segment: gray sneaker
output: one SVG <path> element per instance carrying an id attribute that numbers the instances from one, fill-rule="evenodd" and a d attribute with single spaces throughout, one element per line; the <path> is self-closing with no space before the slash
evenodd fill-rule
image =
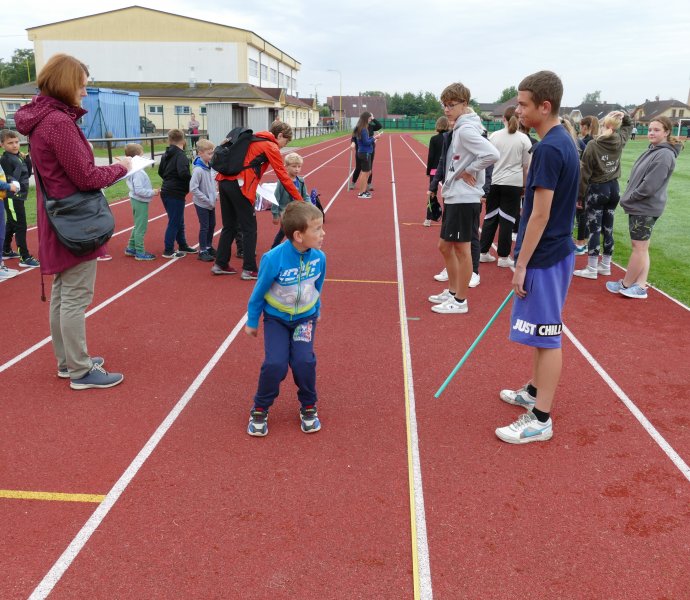
<path id="1" fill-rule="evenodd" d="M 70 383 L 70 388 L 77 390 L 96 388 L 107 388 L 115 386 L 121 383 L 124 379 L 124 375 L 120 373 L 109 373 L 102 368 L 102 366 L 94 364 L 91 370 L 85 375 L 78 379 L 72 379 Z"/>
<path id="2" fill-rule="evenodd" d="M 536 398 L 532 397 L 527 391 L 527 383 L 523 387 L 518 390 L 509 390 L 505 389 L 500 391 L 500 399 L 509 404 L 520 406 L 530 410 L 536 405 Z"/>
<path id="3" fill-rule="evenodd" d="M 66 367 L 62 368 L 59 368 L 56 375 L 60 378 L 66 379 L 70 377 L 68 369 Z M 104 363 L 104 358 L 102 357 L 95 356 L 91 358 L 92 365 L 97 365 L 102 367 Z"/>

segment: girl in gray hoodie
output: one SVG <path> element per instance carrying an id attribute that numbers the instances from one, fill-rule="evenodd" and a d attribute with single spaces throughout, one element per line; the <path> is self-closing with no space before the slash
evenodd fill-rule
<path id="1" fill-rule="evenodd" d="M 649 123 L 648 136 L 650 143 L 648 150 L 639 157 L 632 168 L 627 188 L 621 200 L 621 205 L 629 218 L 629 229 L 631 238 L 632 250 L 625 277 L 617 282 L 608 282 L 606 286 L 608 291 L 632 298 L 647 299 L 646 283 L 650 265 L 649 252 L 649 243 L 654 225 L 663 212 L 667 199 L 667 187 L 676 163 L 676 158 L 683 145 L 672 134 L 672 124 L 669 118 L 662 116 L 654 119 Z"/>

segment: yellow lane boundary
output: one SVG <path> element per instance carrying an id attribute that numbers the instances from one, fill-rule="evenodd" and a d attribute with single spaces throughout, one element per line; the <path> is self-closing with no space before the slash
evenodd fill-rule
<path id="1" fill-rule="evenodd" d="M 68 493 L 46 492 L 15 490 L 0 490 L 0 498 L 14 499 L 52 501 L 71 502 L 100 503 L 105 499 L 105 495 Z"/>

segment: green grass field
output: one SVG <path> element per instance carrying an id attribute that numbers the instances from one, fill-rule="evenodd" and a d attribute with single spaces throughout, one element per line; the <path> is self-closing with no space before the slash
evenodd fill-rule
<path id="1" fill-rule="evenodd" d="M 690 306 L 690 148 L 686 148 L 678 155 L 676 167 L 668 187 L 668 203 L 664 213 L 655 226 L 650 245 L 651 266 L 649 276 L 649 283 L 669 294 L 685 304 Z M 627 216 L 619 206 L 616 212 L 614 227 L 615 250 L 613 260 L 624 268 L 627 264 L 631 251 Z M 648 145 L 647 139 L 643 137 L 627 143 L 622 157 L 621 193 L 624 192 L 630 171 L 635 161 L 646 149 Z M 427 145 L 432 133 L 414 135 L 415 139 Z"/>

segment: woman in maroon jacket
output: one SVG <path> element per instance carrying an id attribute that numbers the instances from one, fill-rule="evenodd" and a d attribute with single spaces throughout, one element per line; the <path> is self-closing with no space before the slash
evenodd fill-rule
<path id="1" fill-rule="evenodd" d="M 45 64 L 37 80 L 39 94 L 16 112 L 15 119 L 18 132 L 30 137 L 31 151 L 34 167 L 40 176 L 50 198 L 61 199 L 77 192 L 98 189 L 108 186 L 127 174 L 131 167 L 131 158 L 122 158 L 118 164 L 96 167 L 89 142 L 75 122 L 87 112 L 80 107 L 82 97 L 86 96 L 88 73 L 86 66 L 73 57 L 63 54 L 56 54 Z M 119 373 L 108 373 L 102 367 L 104 359 L 100 357 L 90 357 L 86 346 L 85 312 L 93 297 L 97 265 L 96 258 L 107 254 L 104 247 L 84 256 L 76 256 L 60 243 L 47 218 L 40 186 L 37 186 L 37 212 L 41 273 L 54 275 L 50 307 L 50 327 L 53 346 L 58 365 L 58 377 L 71 378 L 70 387 L 74 389 L 102 388 L 114 386 L 122 382 L 124 376 Z"/>

